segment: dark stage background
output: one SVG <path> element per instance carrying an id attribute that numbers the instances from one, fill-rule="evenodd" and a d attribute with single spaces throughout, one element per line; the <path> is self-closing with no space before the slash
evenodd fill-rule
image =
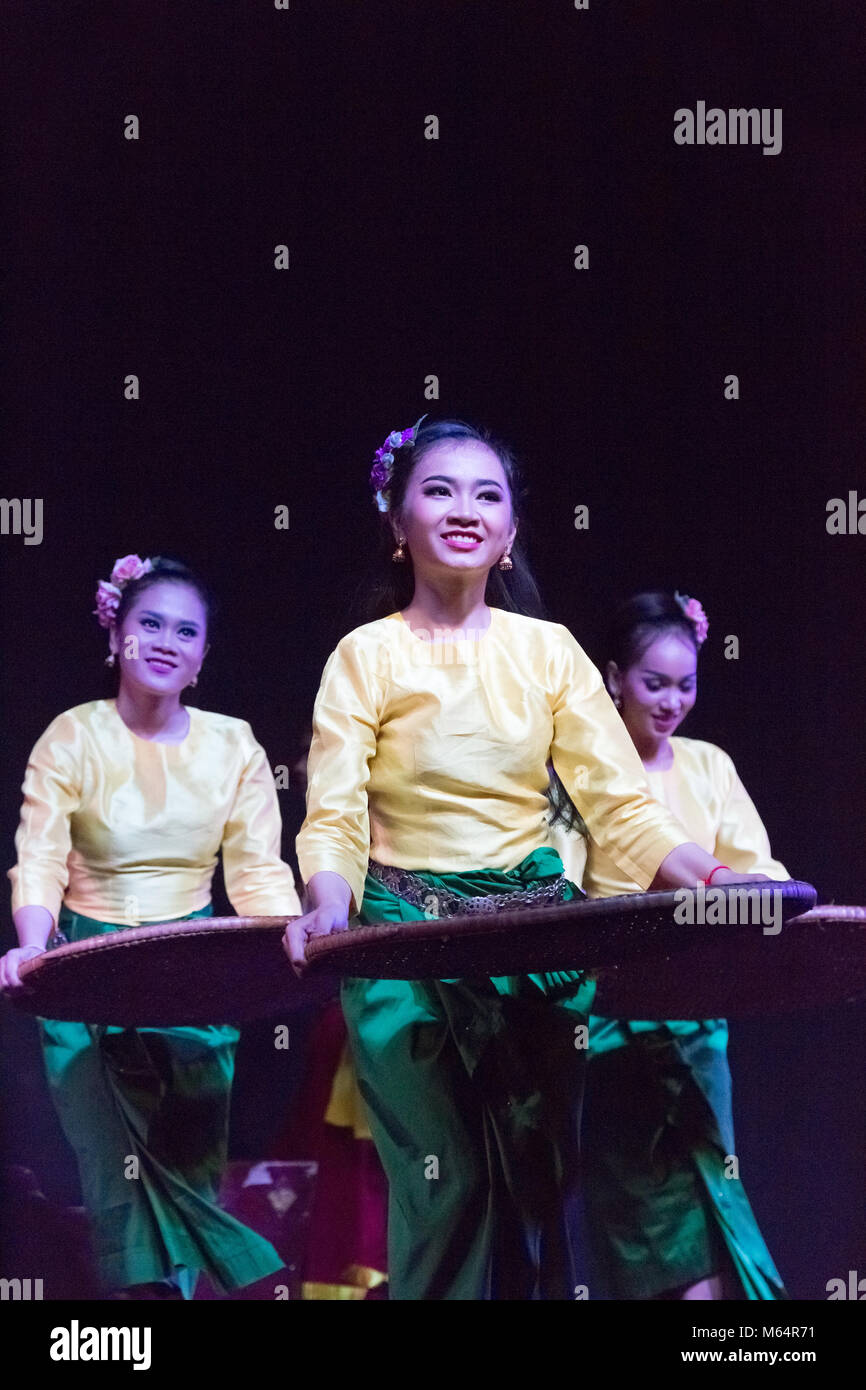
<path id="1" fill-rule="evenodd" d="M 674 0 L 575 8 L 570 0 L 370 3 L 214 3 L 4 1 L 5 316 L 3 362 L 7 449 L 3 496 L 44 499 L 43 543 L 2 535 L 3 719 L 6 766 L 0 793 L 4 869 L 12 862 L 20 783 L 29 747 L 59 710 L 106 693 L 103 634 L 90 614 L 95 585 L 122 553 L 177 553 L 208 574 L 224 605 L 197 693 L 199 704 L 249 719 L 274 765 L 290 763 L 329 650 L 359 618 L 349 605 L 364 585 L 378 526 L 366 481 L 373 451 L 388 432 L 428 411 L 486 423 L 519 450 L 531 482 L 527 536 L 551 617 L 568 624 L 596 660 L 611 605 L 640 586 L 672 586 L 700 598 L 711 620 L 697 708 L 683 731 L 728 749 L 765 819 L 776 854 L 826 900 L 864 903 L 864 536 L 826 533 L 827 500 L 866 492 L 864 298 L 866 122 L 863 4 Z M 778 1265 L 795 1297 L 824 1298 L 827 1280 L 864 1266 L 864 1009 L 837 1010 L 734 1025 L 731 1049 L 741 1173 Z M 48 1195 L 75 1200 L 74 1165 L 49 1108 L 33 1024 L 5 1008 L 5 1159 L 35 1168 Z M 245 1030 L 234 1101 L 233 1152 L 264 1156 L 298 1082 L 306 1026 L 297 1018 L 290 1053 L 274 1053 L 269 1023 Z M 672 113 L 697 104 L 783 108 L 783 148 L 676 146 Z M 300 811 L 292 790 L 282 794 L 288 854 Z M 140 376 L 140 400 L 123 399 L 126 374 Z M 726 374 L 739 375 L 740 400 L 723 398 Z M 289 246 L 290 269 L 274 269 L 274 246 Z M 126 115 L 140 117 L 140 139 L 123 138 Z M 589 270 L 573 268 L 576 244 L 589 246 Z M 290 507 L 289 530 L 274 529 L 274 507 Z M 740 638 L 739 660 L 723 659 L 726 635 Z M 589 506 L 589 530 L 574 529 L 576 505 Z M 427 375 L 439 376 L 439 401 L 424 399 Z M 439 140 L 423 138 L 429 114 L 440 118 Z"/>

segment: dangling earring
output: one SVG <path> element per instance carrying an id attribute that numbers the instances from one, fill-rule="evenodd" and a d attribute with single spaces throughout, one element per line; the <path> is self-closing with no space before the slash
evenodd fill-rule
<path id="1" fill-rule="evenodd" d="M 112 651 L 105 659 L 105 663 L 104 663 L 107 667 L 114 668 L 116 659 L 114 653 Z"/>
<path id="2" fill-rule="evenodd" d="M 513 563 L 510 558 L 510 553 L 505 551 L 499 561 L 498 568 L 503 571 L 513 570 Z"/>
<path id="3" fill-rule="evenodd" d="M 397 562 L 404 562 L 406 558 L 404 547 L 404 538 L 399 538 L 398 545 L 392 555 L 392 561 Z"/>

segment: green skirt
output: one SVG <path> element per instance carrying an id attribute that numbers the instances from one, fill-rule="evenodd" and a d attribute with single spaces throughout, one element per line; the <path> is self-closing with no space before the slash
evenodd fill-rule
<path id="1" fill-rule="evenodd" d="M 84 1203 L 90 1218 L 95 1258 L 102 1283 L 109 1289 L 172 1279 L 189 1299 L 199 1271 L 204 1270 L 220 1292 L 241 1287 L 284 1267 L 272 1245 L 217 1206 L 218 1187 L 227 1157 L 228 1117 L 238 1029 L 229 1025 L 137 1029 L 40 1019 L 39 1026 L 50 1092 L 65 1133 L 77 1157 Z M 75 914 L 62 908 L 57 930 L 71 942 L 122 928 Z M 188 916 L 210 916 L 211 906 Z"/>
<path id="2" fill-rule="evenodd" d="M 398 1300 L 572 1299 L 575 1275 L 567 1208 L 578 1182 L 577 1143 L 585 1054 L 579 1030 L 585 1025 L 596 987 L 578 971 L 519 976 L 419 981 L 346 979 L 341 998 L 371 1131 L 389 1182 L 389 1276 L 391 1297 Z M 480 870 L 464 874 L 417 874 L 432 890 L 443 887 L 466 897 L 520 890 L 563 873 L 560 855 L 545 846 L 526 857 L 514 871 Z M 363 921 L 423 921 L 424 914 L 368 875 L 359 918 Z M 582 897 L 581 890 L 568 883 L 567 898 Z"/>
<path id="3" fill-rule="evenodd" d="M 788 1297 L 762 1236 L 735 1165 L 730 1073 L 726 1057 L 727 1029 L 724 1019 L 648 1024 L 592 1018 L 590 1023 L 586 1110 L 583 1137 L 586 1212 L 591 1264 L 590 1295 L 616 1299 L 647 1299 L 674 1292 L 722 1271 L 735 1272 L 744 1299 L 770 1301 Z"/>

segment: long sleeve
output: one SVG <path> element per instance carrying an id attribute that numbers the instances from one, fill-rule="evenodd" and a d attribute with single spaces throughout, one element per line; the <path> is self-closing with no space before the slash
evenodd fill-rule
<path id="1" fill-rule="evenodd" d="M 241 915 L 300 915 L 301 908 L 291 868 L 281 858 L 281 819 L 274 779 L 263 748 L 254 740 L 249 726 L 245 726 L 254 745 L 242 773 L 228 819 L 225 824 L 221 848 L 226 892 L 236 912 Z"/>
<path id="2" fill-rule="evenodd" d="M 719 781 L 724 778 L 728 783 L 722 814 L 722 819 L 716 836 L 715 856 L 732 869 L 744 873 L 764 873 L 774 880 L 784 880 L 790 877 L 784 866 L 772 856 L 768 835 L 754 804 L 739 777 L 730 756 L 717 749 L 721 763 Z"/>
<path id="3" fill-rule="evenodd" d="M 678 820 L 652 798 L 641 761 L 596 669 L 565 627 L 559 628 L 564 640 L 558 649 L 557 692 L 553 705 L 554 732 L 551 747 L 551 760 L 573 802 L 581 812 L 592 840 L 643 889 L 649 886 L 666 855 L 691 838 Z"/>
<path id="4" fill-rule="evenodd" d="M 66 713 L 54 720 L 35 745 L 28 762 L 23 787 L 23 800 L 20 822 L 16 837 L 17 865 L 7 872 L 12 884 L 12 911 L 24 906 L 44 906 L 56 921 L 68 882 L 68 861 L 71 845 L 70 818 L 79 805 L 81 796 L 81 730 Z"/>
<path id="5" fill-rule="evenodd" d="M 308 760 L 308 784 L 306 818 L 296 841 L 298 864 L 305 884 L 318 871 L 334 871 L 348 881 L 353 897 L 352 913 L 360 908 L 370 851 L 370 823 L 367 790 L 371 761 L 376 751 L 383 685 L 367 654 L 350 635 L 342 640 L 327 661 L 313 711 L 313 734 Z"/>

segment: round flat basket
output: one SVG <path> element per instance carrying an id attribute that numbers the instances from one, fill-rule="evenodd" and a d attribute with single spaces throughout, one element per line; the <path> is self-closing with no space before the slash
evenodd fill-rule
<path id="1" fill-rule="evenodd" d="M 778 935 L 754 929 L 733 943 L 714 927 L 712 934 L 688 950 L 667 953 L 649 963 L 630 961 L 604 967 L 597 973 L 598 988 L 593 1010 L 602 1017 L 663 1019 L 742 1018 L 793 1012 L 804 1008 L 866 1001 L 866 907 L 822 905 L 786 921 Z"/>
<path id="2" fill-rule="evenodd" d="M 58 947 L 23 964 L 19 973 L 25 988 L 8 996 L 19 1009 L 47 1018 L 130 1027 L 139 1026 L 163 1027 L 243 1021 L 284 1013 L 321 1002 L 335 994 L 339 981 L 322 972 L 299 981 L 280 943 L 289 917 L 212 917 L 119 930 Z"/>
<path id="3" fill-rule="evenodd" d="M 667 961 L 716 939 L 724 952 L 735 955 L 745 941 L 762 933 L 762 916 L 784 922 L 814 906 L 816 889 L 802 881 L 767 882 L 639 894 L 488 913 L 480 912 L 433 920 L 369 925 L 309 941 L 306 954 L 313 974 L 322 968 L 348 975 L 381 978 L 449 978 L 584 969 L 632 965 L 647 983 L 656 972 L 650 961 Z M 711 915 L 724 917 L 725 925 L 701 920 Z M 655 1017 L 645 1012 L 634 1016 Z"/>

